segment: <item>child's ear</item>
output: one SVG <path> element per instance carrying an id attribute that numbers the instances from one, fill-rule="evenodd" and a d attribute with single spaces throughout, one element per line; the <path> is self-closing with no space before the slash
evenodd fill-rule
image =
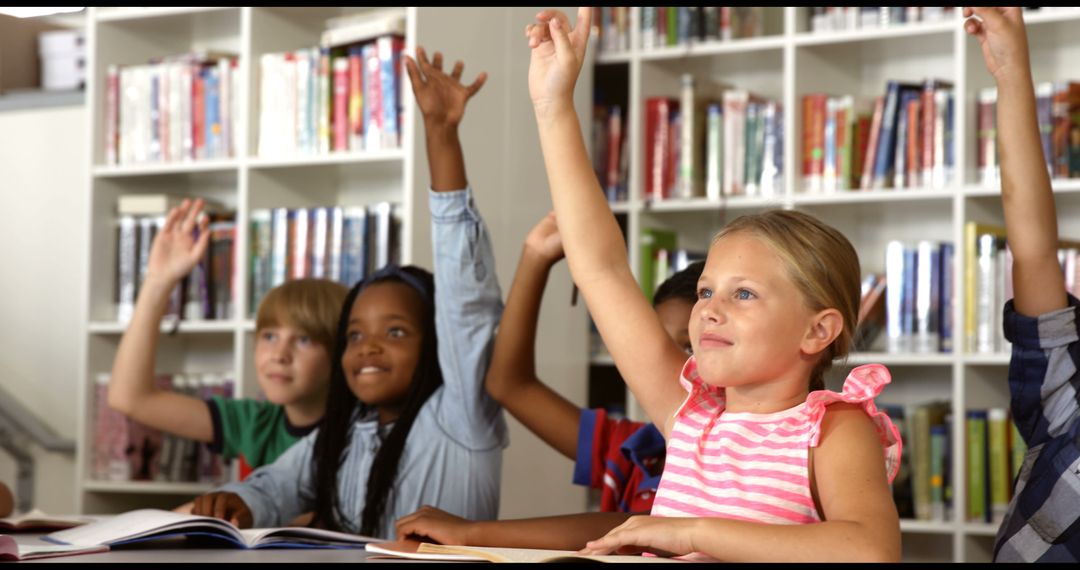
<path id="1" fill-rule="evenodd" d="M 821 352 L 828 348 L 844 329 L 843 318 L 838 309 L 830 308 L 816 313 L 812 318 L 810 327 L 801 347 L 804 353 L 813 355 Z"/>

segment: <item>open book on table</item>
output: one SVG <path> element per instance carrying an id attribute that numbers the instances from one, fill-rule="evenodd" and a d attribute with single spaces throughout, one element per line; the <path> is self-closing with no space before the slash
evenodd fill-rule
<path id="1" fill-rule="evenodd" d="M 101 545 L 82 546 L 49 544 L 27 544 L 21 543 L 14 537 L 7 535 L 0 535 L 0 561 L 16 561 L 91 553 L 108 551 L 109 547 Z"/>
<path id="2" fill-rule="evenodd" d="M 239 529 L 229 522 L 211 517 L 185 514 L 155 509 L 141 509 L 128 512 L 81 526 L 48 534 L 42 539 L 57 544 L 80 545 L 101 545 L 114 546 L 137 542 L 175 537 L 207 537 L 219 539 L 237 547 L 246 549 L 267 548 L 362 548 L 368 542 L 379 540 L 374 538 L 320 529 L 301 527 L 290 527 L 251 529 Z"/>
<path id="3" fill-rule="evenodd" d="M 23 514 L 4 518 L 0 518 L 0 532 L 18 532 L 34 530 L 40 531 L 49 530 L 56 530 L 70 528 L 93 522 L 96 518 L 87 516 L 64 516 L 50 515 L 38 509 L 33 509 Z"/>
<path id="4" fill-rule="evenodd" d="M 665 563 L 686 561 L 670 558 L 630 555 L 582 555 L 575 551 L 493 547 L 440 545 L 407 540 L 384 542 L 371 542 L 364 548 L 371 553 L 409 559 L 430 560 L 484 561 L 500 563 L 593 562 Z"/>

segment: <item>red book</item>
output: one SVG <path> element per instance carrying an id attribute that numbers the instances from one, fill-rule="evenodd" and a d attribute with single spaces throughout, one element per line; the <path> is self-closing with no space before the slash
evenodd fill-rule
<path id="1" fill-rule="evenodd" d="M 192 114 L 193 154 L 192 158 L 196 159 L 200 159 L 204 158 L 205 150 L 205 129 L 204 125 L 205 115 L 205 104 L 204 85 L 201 71 L 201 67 L 197 64 L 192 64 L 189 69 L 192 76 Z"/>
<path id="2" fill-rule="evenodd" d="M 612 107 L 608 116 L 608 139 L 607 148 L 608 152 L 606 168 L 606 194 L 609 201 L 614 201 L 618 199 L 620 182 L 619 177 L 620 157 L 622 134 L 622 114 L 621 107 L 617 105 Z"/>
<path id="3" fill-rule="evenodd" d="M 348 63 L 348 112 L 348 135 L 349 147 L 355 150 L 363 150 L 363 84 L 362 80 L 363 68 L 361 45 L 349 46 L 347 59 Z"/>
<path id="4" fill-rule="evenodd" d="M 381 148 L 384 130 L 383 113 L 384 113 L 383 104 L 381 78 L 381 64 L 378 47 L 375 42 L 364 44 L 362 51 L 364 92 L 363 111 L 364 122 L 365 150 L 377 150 Z"/>
<path id="5" fill-rule="evenodd" d="M 646 199 L 663 199 L 665 185 L 668 175 L 665 171 L 669 161 L 668 153 L 669 147 L 668 140 L 670 136 L 670 112 L 678 106 L 676 101 L 663 97 L 653 97 L 646 100 L 645 145 L 645 170 L 644 174 Z"/>
<path id="6" fill-rule="evenodd" d="M 859 186 L 862 189 L 870 189 L 873 176 L 876 157 L 877 144 L 879 139 L 884 108 L 885 100 L 885 96 L 878 96 L 875 100 L 873 113 L 868 136 L 868 143 L 865 154 L 865 159 Z"/>
<path id="7" fill-rule="evenodd" d="M 822 191 L 822 179 L 824 171 L 824 133 L 825 127 L 827 95 L 819 93 L 804 95 L 803 100 L 803 165 L 804 187 L 806 191 L 816 193 Z"/>
<path id="8" fill-rule="evenodd" d="M 919 99 L 908 100 L 907 117 L 908 125 L 907 142 L 905 166 L 906 170 L 904 177 L 906 187 L 919 187 L 921 168 L 921 155 L 920 150 L 922 141 L 920 129 L 921 122 L 920 117 L 921 103 Z"/>
<path id="9" fill-rule="evenodd" d="M 349 150 L 348 137 L 348 121 L 349 63 L 347 57 L 334 57 L 333 62 L 333 77 L 332 81 L 333 89 L 332 124 L 333 140 L 332 151 L 345 151 Z"/>
<path id="10" fill-rule="evenodd" d="M 866 159 L 866 154 L 869 143 L 869 134 L 872 120 L 870 115 L 862 114 L 855 119 L 852 138 L 852 156 L 851 161 L 852 167 L 849 173 L 849 188 L 856 189 L 859 187 L 861 180 L 861 174 L 860 170 Z"/>

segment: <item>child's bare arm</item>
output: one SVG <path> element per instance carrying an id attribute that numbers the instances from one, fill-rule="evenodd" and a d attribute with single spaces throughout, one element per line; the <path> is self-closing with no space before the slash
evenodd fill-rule
<path id="1" fill-rule="evenodd" d="M 555 10 L 544 10 L 526 30 L 531 50 L 529 82 L 551 193 L 571 272 L 585 298 L 591 314 L 623 377 L 653 422 L 667 435 L 668 421 L 687 394 L 676 381 L 687 355 L 670 339 L 631 273 L 621 232 L 599 186 L 586 152 L 573 102 L 573 90 L 584 59 L 590 27 L 590 8 L 579 8 L 576 26 L 571 30 L 566 16 Z"/>
<path id="2" fill-rule="evenodd" d="M 501 320 L 485 382 L 487 392 L 532 432 L 568 458 L 576 459 L 580 409 L 546 385 L 535 374 L 535 339 L 541 301 L 551 267 L 564 256 L 553 212 L 538 223 L 527 237 Z"/>
<path id="3" fill-rule="evenodd" d="M 1015 308 L 1021 315 L 1036 316 L 1065 307 L 1067 303 L 1063 275 L 1057 258 L 1058 236 L 1054 199 L 1040 140 L 1026 34 L 1021 7 L 964 8 L 965 17 L 976 15 L 983 21 L 968 19 L 964 29 L 979 41 L 985 62 L 997 85 L 997 133 L 1002 183 L 1002 198 L 1009 244 L 1013 254 L 1013 278 Z"/>
<path id="4" fill-rule="evenodd" d="M 131 321 L 120 342 L 114 362 L 108 392 L 109 406 L 143 424 L 182 437 L 209 443 L 213 438 L 213 423 L 207 404 L 200 399 L 156 388 L 154 381 L 155 354 L 160 335 L 160 322 L 167 308 L 172 289 L 194 266 L 206 251 L 209 236 L 204 219 L 197 241 L 192 235 L 202 203 L 201 199 L 192 203 L 187 200 L 168 214 L 165 224 L 154 239 L 148 264 L 146 281 L 142 284 Z"/>
<path id="5" fill-rule="evenodd" d="M 460 82 L 464 64 L 458 61 L 449 75 L 442 70 L 442 54 L 437 51 L 429 64 L 424 47 L 417 47 L 417 61 L 407 55 L 403 56 L 414 94 L 424 120 L 427 150 L 432 189 L 436 191 L 451 191 L 464 189 L 467 184 L 463 154 L 458 136 L 458 127 L 463 117 L 467 101 L 480 90 L 488 76 L 482 71 L 471 85 L 466 86 Z"/>
<path id="6" fill-rule="evenodd" d="M 588 540 L 601 536 L 621 524 L 632 515 L 628 513 L 584 513 L 527 519 L 484 521 L 470 521 L 426 505 L 416 512 L 399 519 L 396 524 L 398 539 L 422 537 L 437 541 L 442 544 L 520 548 L 574 550 L 582 548 Z"/>

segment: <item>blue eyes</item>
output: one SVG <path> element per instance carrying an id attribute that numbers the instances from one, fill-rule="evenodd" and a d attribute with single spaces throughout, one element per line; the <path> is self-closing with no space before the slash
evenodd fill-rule
<path id="1" fill-rule="evenodd" d="M 734 291 L 733 298 L 737 300 L 751 300 L 756 298 L 756 296 L 751 290 L 741 288 Z M 698 299 L 707 299 L 712 298 L 714 291 L 708 288 L 702 288 L 698 290 Z"/>

